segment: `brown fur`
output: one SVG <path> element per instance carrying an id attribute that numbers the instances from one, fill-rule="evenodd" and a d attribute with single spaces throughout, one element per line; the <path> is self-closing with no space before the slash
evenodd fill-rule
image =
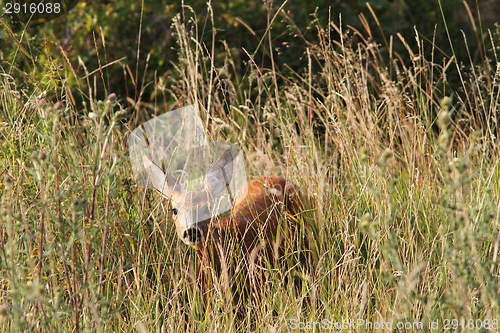
<path id="1" fill-rule="evenodd" d="M 199 278 L 207 294 L 212 288 L 207 277 L 211 274 L 210 270 L 213 269 L 219 279 L 223 279 L 224 275 L 233 292 L 234 299 L 237 303 L 242 297 L 247 297 L 250 291 L 255 298 L 259 296 L 259 283 L 263 281 L 261 274 L 252 274 L 251 268 L 257 265 L 262 267 L 264 260 L 261 255 L 265 253 L 269 261 L 273 266 L 283 255 L 282 243 L 284 242 L 284 237 L 293 237 L 293 232 L 296 228 L 294 219 L 287 218 L 284 213 L 294 216 L 302 210 L 303 203 L 301 195 L 297 187 L 282 178 L 264 176 L 247 182 L 247 196 L 241 199 L 233 209 L 230 216 L 213 221 L 204 221 L 200 226 L 207 236 L 202 243 L 192 247 L 197 251 L 199 267 Z M 228 268 L 230 259 L 236 259 L 231 263 L 239 266 Z"/>

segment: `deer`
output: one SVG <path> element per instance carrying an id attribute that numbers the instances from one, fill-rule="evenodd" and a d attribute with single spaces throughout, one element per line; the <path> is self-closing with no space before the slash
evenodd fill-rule
<path id="1" fill-rule="evenodd" d="M 215 272 L 219 278 L 226 277 L 226 284 L 233 293 L 233 302 L 238 303 L 246 300 L 251 295 L 257 298 L 262 287 L 262 274 L 255 274 L 254 268 L 267 262 L 269 267 L 274 268 L 285 253 L 285 247 L 293 243 L 293 235 L 300 224 L 296 218 L 304 209 L 304 203 L 299 187 L 283 178 L 272 176 L 261 176 L 247 182 L 243 190 L 236 194 L 233 208 L 226 217 L 213 216 L 217 199 L 228 187 L 231 181 L 233 157 L 230 151 L 226 150 L 206 174 L 203 188 L 197 191 L 187 190 L 170 174 L 165 172 L 147 157 L 143 156 L 142 161 L 152 187 L 158 191 L 161 196 L 169 200 L 177 234 L 181 241 L 196 250 L 199 276 L 198 280 L 206 294 L 214 287 L 209 284 L 211 274 Z M 241 261 L 239 266 L 230 268 L 232 255 L 236 256 L 237 252 Z"/>

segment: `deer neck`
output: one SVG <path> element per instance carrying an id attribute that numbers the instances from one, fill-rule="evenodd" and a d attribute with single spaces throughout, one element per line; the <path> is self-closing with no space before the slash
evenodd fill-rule
<path id="1" fill-rule="evenodd" d="M 220 254 L 217 248 L 220 247 L 220 232 L 219 228 L 210 227 L 207 232 L 204 239 L 202 243 L 194 247 L 197 253 L 199 266 L 200 264 L 202 269 L 205 271 L 211 268 L 216 270 L 217 273 L 220 272 Z"/>

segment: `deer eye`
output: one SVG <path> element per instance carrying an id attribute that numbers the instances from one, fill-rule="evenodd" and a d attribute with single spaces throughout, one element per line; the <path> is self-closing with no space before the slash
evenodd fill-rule
<path id="1" fill-rule="evenodd" d="M 172 211 L 174 215 L 177 215 L 178 213 L 178 209 L 177 208 L 173 208 Z"/>

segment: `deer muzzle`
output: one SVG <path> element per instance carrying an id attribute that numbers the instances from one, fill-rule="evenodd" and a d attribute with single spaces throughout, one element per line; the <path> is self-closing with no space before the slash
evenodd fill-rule
<path id="1" fill-rule="evenodd" d="M 196 227 L 192 227 L 187 229 L 183 232 L 183 239 L 186 244 L 191 245 L 197 245 L 201 242 L 202 238 L 202 231 L 200 228 Z"/>

